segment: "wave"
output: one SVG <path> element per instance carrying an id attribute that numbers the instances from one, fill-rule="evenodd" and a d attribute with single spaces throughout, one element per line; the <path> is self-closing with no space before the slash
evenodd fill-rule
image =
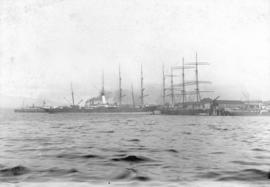
<path id="1" fill-rule="evenodd" d="M 150 121 L 152 122 L 145 122 L 144 125 L 156 125 L 158 123 L 154 121 Z"/>
<path id="2" fill-rule="evenodd" d="M 81 155 L 71 154 L 60 154 L 55 157 L 59 158 L 72 159 L 79 159 L 77 158 L 86 159 L 95 158 L 102 159 L 103 157 L 98 155 L 90 154 Z"/>
<path id="3" fill-rule="evenodd" d="M 127 141 L 134 142 L 139 142 L 141 140 L 137 139 L 131 139 Z"/>
<path id="4" fill-rule="evenodd" d="M 191 123 L 189 124 L 185 124 L 188 126 L 197 126 L 201 124 L 196 123 Z"/>
<path id="5" fill-rule="evenodd" d="M 218 180 L 221 181 L 229 181 L 233 180 L 240 181 L 251 181 L 266 180 L 270 179 L 270 172 L 264 171 L 265 170 L 253 169 L 247 169 L 237 172 L 232 172 L 231 175 L 219 178 Z"/>
<path id="6" fill-rule="evenodd" d="M 268 150 L 259 148 L 255 148 L 253 149 L 252 150 L 252 151 L 265 152 L 270 152 Z"/>
<path id="7" fill-rule="evenodd" d="M 135 176 L 135 177 L 131 179 L 133 180 L 144 181 L 148 181 L 152 180 L 148 177 L 144 176 Z"/>
<path id="8" fill-rule="evenodd" d="M 200 177 L 205 178 L 216 178 L 220 176 L 221 174 L 222 173 L 214 172 L 207 172 L 207 173 L 200 175 Z"/>
<path id="9" fill-rule="evenodd" d="M 98 131 L 98 133 L 114 133 L 114 131 L 113 130 L 110 130 L 106 131 Z"/>
<path id="10" fill-rule="evenodd" d="M 178 151 L 174 149 L 168 149 L 166 150 L 167 152 L 178 153 Z"/>
<path id="11" fill-rule="evenodd" d="M 244 169 L 246 170 L 234 171 L 208 172 L 199 176 L 199 177 L 204 178 L 214 179 L 218 181 L 251 181 L 266 180 L 270 179 L 270 172 L 268 172 L 263 170 L 255 169 Z"/>
<path id="12" fill-rule="evenodd" d="M 243 165 L 255 165 L 253 166 L 266 165 L 261 163 L 255 162 L 241 161 L 233 161 L 231 162 L 236 164 Z"/>
<path id="13" fill-rule="evenodd" d="M 217 152 L 213 152 L 209 154 L 225 154 L 225 152 L 219 151 Z"/>
<path id="14" fill-rule="evenodd" d="M 226 128 L 222 128 L 215 125 L 209 124 L 211 125 L 208 125 L 209 128 L 214 130 L 221 131 L 227 131 L 230 129 Z"/>
<path id="15" fill-rule="evenodd" d="M 129 168 L 125 169 L 125 170 L 121 172 L 116 174 L 116 175 L 111 179 L 116 180 L 131 179 L 130 178 L 135 176 L 136 174 L 137 176 L 137 170 L 132 168 Z"/>
<path id="16" fill-rule="evenodd" d="M 48 169 L 40 171 L 38 171 L 43 173 L 44 172 L 49 174 L 58 175 L 63 175 L 73 173 L 75 173 L 80 172 L 78 170 L 74 168 L 68 169 L 53 168 L 49 168 L 51 169 Z"/>
<path id="17" fill-rule="evenodd" d="M 131 180 L 142 181 L 148 181 L 152 180 L 150 178 L 146 176 L 138 175 L 138 171 L 136 169 L 132 168 L 128 168 L 123 171 L 115 175 L 112 179 L 113 180 L 129 180 L 133 181 Z"/>
<path id="18" fill-rule="evenodd" d="M 30 169 L 27 168 L 23 166 L 18 165 L 18 166 L 8 168 L 2 169 L 0 170 L 0 174 L 3 176 L 16 176 L 23 175 L 30 172 Z"/>
<path id="19" fill-rule="evenodd" d="M 255 156 L 255 158 L 260 159 L 270 159 L 270 156 Z"/>
<path id="20" fill-rule="evenodd" d="M 187 132 L 185 131 L 183 132 L 182 133 L 182 134 L 189 135 L 193 134 L 191 132 Z"/>
<path id="21" fill-rule="evenodd" d="M 145 157 L 132 155 L 130 155 L 128 156 L 116 158 L 110 159 L 113 161 L 118 161 L 131 162 L 136 163 L 140 162 L 144 162 L 151 161 L 151 159 Z"/>

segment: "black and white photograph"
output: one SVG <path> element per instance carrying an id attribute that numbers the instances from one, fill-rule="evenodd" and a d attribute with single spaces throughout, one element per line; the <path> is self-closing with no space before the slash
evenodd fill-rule
<path id="1" fill-rule="evenodd" d="M 168 187 L 263 187 L 270 186 L 270 0 L 0 0 L 0 187 L 111 187 Z"/>

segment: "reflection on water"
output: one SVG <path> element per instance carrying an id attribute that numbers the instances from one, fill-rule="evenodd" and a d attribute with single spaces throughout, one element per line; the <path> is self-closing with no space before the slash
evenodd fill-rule
<path id="1" fill-rule="evenodd" d="M 240 184 L 266 184 L 270 182 L 270 117 L 240 117 L 174 116 L 122 114 L 21 114 L 10 111 L 2 111 L 0 118 L 0 182 L 7 182 L 59 182 L 82 182 L 110 184 L 127 184 L 131 182 L 147 184 L 157 183 L 163 184 L 198 184 L 203 186 L 206 182 L 216 184 L 224 184 L 228 182 Z"/>

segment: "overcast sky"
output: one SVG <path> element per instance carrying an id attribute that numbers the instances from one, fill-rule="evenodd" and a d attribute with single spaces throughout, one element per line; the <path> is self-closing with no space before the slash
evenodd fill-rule
<path id="1" fill-rule="evenodd" d="M 248 94 L 251 99 L 270 99 L 270 0 L 169 0 L 67 0 L 0 0 L 0 95 L 2 99 L 6 97 L 20 97 L 62 99 L 64 94 L 69 95 L 70 83 L 72 81 L 77 94 L 95 96 L 101 86 L 101 75 L 103 68 L 105 75 L 105 87 L 110 90 L 117 89 L 118 85 L 118 66 L 121 65 L 123 81 L 123 88 L 129 89 L 131 84 L 139 88 L 140 64 L 144 65 L 145 85 L 161 84 L 161 69 L 163 62 L 168 71 L 171 65 L 181 64 L 182 56 L 187 61 L 194 61 L 196 50 L 200 61 L 208 61 L 211 65 L 200 69 L 200 79 L 212 81 L 212 85 L 207 88 L 216 91 L 213 95 L 221 95 L 223 99 L 243 99 L 243 93 Z M 189 71 L 188 79 L 193 79 L 194 72 Z"/>

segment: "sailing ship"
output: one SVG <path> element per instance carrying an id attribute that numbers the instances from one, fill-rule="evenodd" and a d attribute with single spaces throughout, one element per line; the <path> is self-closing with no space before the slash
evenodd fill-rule
<path id="1" fill-rule="evenodd" d="M 176 115 L 210 115 L 212 111 L 212 102 L 210 105 L 206 105 L 206 103 L 202 102 L 201 97 L 201 92 L 213 92 L 211 91 L 202 91 L 198 88 L 200 84 L 208 84 L 212 82 L 206 81 L 199 81 L 198 68 L 199 65 L 208 65 L 208 62 L 198 62 L 198 57 L 196 52 L 196 57 L 194 62 L 185 63 L 184 58 L 182 60 L 182 66 L 175 66 L 171 67 L 171 74 L 165 76 L 164 67 L 163 65 L 163 105 L 160 110 L 161 110 L 161 114 Z M 185 81 L 185 69 L 195 69 L 195 81 Z M 179 84 L 174 84 L 174 79 L 177 75 L 173 73 L 177 70 L 182 70 L 182 82 Z M 166 77 L 169 77 L 171 84 L 169 88 L 165 88 L 165 83 Z M 191 95 L 195 96 L 195 101 L 187 101 L 187 96 Z M 195 89 L 192 91 L 187 91 L 186 88 L 188 86 L 194 86 L 195 84 Z M 170 96 L 172 102 L 169 104 L 166 103 L 166 96 Z M 177 102 L 175 97 L 180 95 L 181 101 Z M 170 91 L 169 95 L 166 91 Z M 181 93 L 177 93 L 178 90 Z"/>
<path id="2" fill-rule="evenodd" d="M 205 98 L 201 99 L 201 92 L 212 92 L 214 91 L 200 90 L 199 85 L 202 84 L 208 84 L 212 82 L 206 81 L 200 81 L 198 74 L 198 66 L 203 65 L 208 65 L 208 62 L 198 62 L 198 56 L 196 52 L 195 62 L 185 63 L 183 57 L 182 62 L 182 66 L 177 66 L 171 67 L 171 74 L 165 75 L 163 65 L 163 104 L 160 108 L 161 114 L 172 115 L 203 115 L 226 116 L 265 116 L 270 115 L 270 109 L 263 106 L 262 102 L 256 104 L 252 106 L 250 102 L 247 102 L 235 100 L 218 100 L 219 96 L 213 99 L 209 98 Z M 195 81 L 185 81 L 185 69 L 195 69 Z M 182 80 L 181 84 L 174 84 L 174 77 L 177 77 L 174 73 L 175 70 L 182 70 Z M 169 77 L 171 84 L 168 89 L 165 84 L 166 77 Z M 194 86 L 195 84 L 195 89 L 191 91 L 187 91 L 186 88 L 188 86 Z M 191 101 L 187 101 L 187 96 L 191 96 L 195 96 L 195 100 Z M 166 97 L 170 95 L 170 103 L 166 103 Z M 181 100 L 177 102 L 175 98 L 176 96 L 180 96 Z M 181 93 L 177 93 L 178 90 Z M 170 92 L 167 94 L 168 90 Z"/>
<path id="3" fill-rule="evenodd" d="M 156 106 L 150 106 L 144 105 L 144 97 L 147 97 L 144 93 L 145 88 L 143 86 L 143 70 L 141 65 L 141 94 L 140 98 L 141 102 L 141 105 L 136 105 L 135 103 L 133 87 L 132 85 L 132 105 L 122 103 L 122 98 L 126 95 L 123 95 L 122 84 L 122 79 L 121 75 L 120 66 L 119 67 L 119 100 L 118 104 L 116 103 L 109 103 L 106 97 L 106 94 L 104 84 L 104 71 L 102 74 L 102 87 L 99 96 L 90 98 L 85 101 L 85 104 L 82 108 L 79 104 L 75 104 L 74 99 L 74 94 L 72 86 L 71 87 L 71 91 L 72 103 L 70 106 L 58 107 L 54 107 L 46 108 L 45 111 L 49 113 L 62 113 L 66 112 L 83 113 L 131 113 L 150 114 L 154 112 L 156 108 Z"/>

